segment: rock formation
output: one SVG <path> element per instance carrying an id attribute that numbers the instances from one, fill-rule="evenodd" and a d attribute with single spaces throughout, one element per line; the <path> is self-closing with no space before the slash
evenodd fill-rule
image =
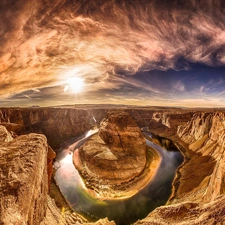
<path id="1" fill-rule="evenodd" d="M 52 170 L 51 164 L 54 154 L 48 146 L 46 138 L 39 134 L 28 134 L 16 137 L 13 132 L 20 134 L 35 132 L 45 134 L 52 147 L 55 147 L 71 137 L 81 134 L 92 126 L 91 122 L 93 115 L 101 120 L 107 111 L 107 107 L 95 109 L 70 109 L 64 108 L 60 109 L 48 108 L 26 109 L 0 109 L 0 123 L 5 126 L 0 126 L 0 224 L 10 225 L 15 224 L 30 224 L 50 225 L 61 224 L 65 225 L 74 224 L 93 224 L 81 219 L 76 213 L 67 213 L 63 214 L 61 210 L 57 208 L 54 202 L 48 195 L 48 187 Z M 221 109 L 218 113 L 210 110 L 193 114 L 195 110 L 161 109 L 144 108 L 140 109 L 124 109 L 133 116 L 139 126 L 149 126 L 149 131 L 170 138 L 181 148 L 185 157 L 185 162 L 179 169 L 173 185 L 173 194 L 166 206 L 158 207 L 144 219 L 135 224 L 177 225 L 182 224 L 204 224 L 208 225 L 223 224 L 225 220 L 225 155 L 225 114 Z M 142 141 L 135 143 L 133 138 L 136 134 L 138 138 L 142 139 L 131 124 L 112 116 L 108 115 L 107 119 L 103 121 L 99 134 L 92 137 L 80 148 L 80 159 L 79 166 L 88 177 L 90 183 L 95 179 L 101 183 L 104 179 L 114 187 L 124 181 L 128 181 L 139 174 L 145 163 L 144 150 L 140 152 L 135 151 L 136 145 L 142 146 Z M 95 224 L 111 224 L 106 218 Z M 116 173 L 117 169 L 125 171 L 125 173 Z M 120 129 L 126 126 L 130 131 Z M 127 146 L 127 140 L 134 144 Z M 107 175 L 112 174 L 113 178 Z"/>
<path id="2" fill-rule="evenodd" d="M 30 133 L 36 133 L 43 134 L 47 137 L 49 145 L 54 149 L 65 141 L 75 136 L 77 136 L 92 128 L 94 122 L 93 117 L 95 117 L 99 122 L 105 114 L 105 109 L 98 109 L 94 110 L 90 109 L 59 108 L 34 108 L 14 109 L 7 108 L 9 109 L 0 109 L 0 124 L 4 125 L 9 131 L 13 131 L 20 135 Z"/>
<path id="3" fill-rule="evenodd" d="M 214 113 L 203 113 L 195 114 L 191 120 L 184 126 L 179 127 L 178 132 L 179 137 L 185 142 L 189 145 L 190 153 L 191 156 L 189 161 L 182 169 L 180 181 L 181 183 L 177 192 L 178 198 L 188 197 L 189 199 L 198 200 L 202 202 L 208 202 L 213 201 L 220 195 L 225 193 L 225 121 L 225 114 L 222 112 L 216 112 Z M 191 184 L 187 184 L 188 180 L 194 176 L 194 180 Z M 184 187 L 188 185 L 188 189 Z M 186 190 L 184 194 L 184 190 Z"/>
<path id="4" fill-rule="evenodd" d="M 55 159 L 56 155 L 56 154 L 50 146 L 48 146 L 47 161 L 47 165 L 48 181 L 48 188 L 50 189 L 51 182 L 53 171 L 53 160 Z"/>
<path id="5" fill-rule="evenodd" d="M 215 224 L 223 224 L 225 220 L 225 153 L 224 149 L 225 143 L 225 116 L 224 112 L 204 112 L 194 114 L 188 123 L 178 127 L 177 133 L 178 137 L 172 137 L 179 145 L 184 147 L 183 152 L 186 158 L 185 162 L 180 168 L 174 184 L 174 189 L 173 194 L 167 205 L 157 208 L 144 219 L 136 224 L 155 224 L 159 225 L 170 224 L 204 224 L 208 225 Z"/>
<path id="6" fill-rule="evenodd" d="M 22 136 L 8 142 L 1 142 L 0 155 L 0 213 L 1 217 L 0 220 L 2 224 L 23 224 L 38 225 L 44 219 L 46 211 L 47 205 L 48 180 L 47 173 L 47 153 L 48 147 L 46 138 L 42 135 L 31 134 Z"/>
<path id="7" fill-rule="evenodd" d="M 0 225 L 6 225 L 25 224 L 34 225 L 67 225 L 74 224 L 78 225 L 87 224 L 95 224 L 93 223 L 89 223 L 75 213 L 67 213 L 63 214 L 57 207 L 54 201 L 48 195 L 48 187 L 52 171 L 51 162 L 55 155 L 52 149 L 48 146 L 46 137 L 44 135 L 34 134 L 23 135 L 13 139 L 5 127 L 0 126 Z M 108 225 L 108 224 L 115 225 L 114 221 L 109 223 L 108 219 L 104 219 L 97 222 L 96 223 L 97 224 Z"/>
<path id="8" fill-rule="evenodd" d="M 74 154 L 74 162 L 76 166 L 88 181 L 95 179 L 97 180 L 99 185 L 111 185 L 109 186 L 117 185 L 128 182 L 141 174 L 145 167 L 146 161 L 146 142 L 140 130 L 131 116 L 125 112 L 112 112 L 107 114 L 105 120 L 104 118 L 100 125 L 99 133 L 91 137 L 79 150 L 79 155 Z M 79 160 L 76 160 L 78 156 Z"/>
<path id="9" fill-rule="evenodd" d="M 13 137 L 12 136 L 4 126 L 0 125 L 0 142 L 9 142 L 13 140 Z"/>
<path id="10" fill-rule="evenodd" d="M 97 124 L 105 117 L 106 113 L 115 109 L 128 112 L 134 118 L 136 122 L 139 127 L 144 127 L 148 126 L 154 112 L 161 112 L 168 111 L 168 109 L 163 110 L 159 111 L 158 108 L 148 107 L 127 107 L 109 106 L 105 105 L 101 106 L 94 105 L 90 106 L 83 105 L 78 107 L 70 106 L 66 107 L 42 108 L 4 108 L 0 109 L 0 124 L 6 127 L 8 131 L 12 131 L 19 135 L 23 134 L 34 133 L 38 133 L 43 134 L 47 137 L 49 145 L 55 150 L 61 144 L 69 139 L 80 135 L 88 130 L 92 128 L 95 123 L 93 117 L 97 120 Z M 170 117 L 172 117 L 174 112 L 180 111 L 184 114 L 184 111 L 179 109 L 174 109 L 170 111 Z M 173 119 L 169 122 L 172 123 Z"/>
<path id="11" fill-rule="evenodd" d="M 146 153 L 146 145 L 145 140 L 142 134 L 140 129 L 134 120 L 128 113 L 124 112 L 109 112 L 106 116 L 102 121 L 100 125 L 99 135 L 105 143 L 116 155 L 124 157 L 125 156 L 139 155 L 145 157 Z M 145 164 L 145 162 L 142 163 Z"/>
<path id="12" fill-rule="evenodd" d="M 225 220 L 225 214 L 224 210 L 225 206 L 225 196 L 221 196 L 211 202 L 206 204 L 187 202 L 159 207 L 157 208 L 144 219 L 135 223 L 135 225 L 192 225 L 223 225 Z"/>
<path id="13" fill-rule="evenodd" d="M 149 122 L 148 126 L 151 133 L 160 135 L 164 137 L 169 137 L 174 135 L 178 132 L 177 131 L 178 126 L 186 124 L 192 117 L 194 113 L 193 111 L 189 110 L 182 110 L 179 109 L 175 110 L 164 110 L 153 112 L 152 117 Z"/>

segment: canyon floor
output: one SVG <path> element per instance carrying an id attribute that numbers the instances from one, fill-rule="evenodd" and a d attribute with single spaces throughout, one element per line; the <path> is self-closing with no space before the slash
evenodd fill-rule
<path id="1" fill-rule="evenodd" d="M 184 162 L 177 171 L 176 177 L 173 183 L 173 192 L 166 206 L 158 207 L 144 219 L 135 224 L 204 224 L 208 225 L 217 224 L 224 224 L 225 218 L 225 150 L 225 109 L 198 109 L 155 107 L 145 107 L 102 105 L 80 105 L 78 106 L 66 106 L 47 108 L 8 108 L 0 109 L 0 197 L 0 224 L 51 224 L 92 224 L 68 208 L 63 204 L 56 201 L 58 208 L 51 197 L 57 196 L 49 192 L 52 170 L 51 166 L 52 160 L 51 148 L 57 153 L 61 144 L 70 139 L 80 135 L 102 121 L 107 113 L 113 110 L 125 111 L 132 116 L 139 127 L 144 127 L 153 134 L 172 140 L 175 145 L 179 146 L 185 158 Z M 105 218 L 94 224 L 115 224 L 114 222 L 110 222 Z M 162 146 L 167 144 L 158 142 Z"/>

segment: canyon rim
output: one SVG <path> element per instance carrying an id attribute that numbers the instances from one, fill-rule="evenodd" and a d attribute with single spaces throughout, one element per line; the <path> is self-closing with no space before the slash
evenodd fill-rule
<path id="1" fill-rule="evenodd" d="M 0 225 L 39 225 L 106 224 L 129 225 L 133 224 L 168 225 L 192 224 L 197 225 L 225 225 L 225 169 L 224 164 L 225 132 L 225 0 L 219 0 L 40 0 L 0 0 L 0 174 Z"/>
<path id="2" fill-rule="evenodd" d="M 143 107 L 120 107 L 94 106 L 78 108 L 73 107 L 25 109 L 1 109 L 1 201 L 1 224 L 15 224 L 15 221 L 28 224 L 91 224 L 69 208 L 62 214 L 62 208 L 66 208 L 66 204 L 57 208 L 59 192 L 53 200 L 51 189 L 49 193 L 49 180 L 52 174 L 51 163 L 54 157 L 51 146 L 57 152 L 55 141 L 49 142 L 48 137 L 51 133 L 53 123 L 50 115 L 58 111 L 57 115 L 54 119 L 54 137 L 60 138 L 62 143 L 83 133 L 89 128 L 91 118 L 97 114 L 99 123 L 107 115 L 113 115 L 112 111 L 117 111 L 119 115 L 131 115 L 139 127 L 143 127 L 153 134 L 172 140 L 179 148 L 184 156 L 185 160 L 178 170 L 174 180 L 172 193 L 166 205 L 157 208 L 145 218 L 135 224 L 202 224 L 222 224 L 225 217 L 224 212 L 224 165 L 223 161 L 224 147 L 224 110 L 205 110 Z M 84 124 L 76 129 L 77 135 L 72 129 L 68 131 L 67 135 L 63 136 L 61 115 L 68 115 L 62 123 Z M 115 224 L 103 218 L 95 224 Z M 102 129 L 106 132 L 104 119 Z M 31 176 L 36 179 L 25 181 Z M 133 123 L 128 122 L 128 126 Z M 49 140 L 54 140 L 50 136 Z"/>

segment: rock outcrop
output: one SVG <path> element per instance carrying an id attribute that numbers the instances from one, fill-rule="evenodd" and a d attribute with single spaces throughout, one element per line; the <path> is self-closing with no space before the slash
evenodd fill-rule
<path id="1" fill-rule="evenodd" d="M 107 218 L 101 219 L 95 222 L 89 222 L 81 216 L 75 212 L 65 212 L 59 209 L 56 205 L 53 199 L 51 199 L 48 195 L 47 200 L 47 208 L 46 215 L 44 219 L 40 224 L 41 225 L 85 225 L 116 225 L 115 222 L 111 221 L 110 222 Z"/>
<path id="2" fill-rule="evenodd" d="M 90 128 L 92 117 L 98 115 L 98 119 L 102 118 L 108 110 L 102 108 L 95 111 L 90 109 L 60 109 L 39 108 L 35 109 L 0 109 L 0 123 L 6 127 L 0 126 L 0 224 L 38 224 L 45 225 L 66 224 L 92 224 L 79 218 L 76 214 L 65 214 L 57 208 L 54 202 L 47 194 L 52 171 L 51 164 L 54 154 L 48 146 L 46 139 L 43 135 L 35 134 L 29 134 L 16 137 L 13 132 L 23 133 L 36 132 L 46 134 L 52 146 L 55 147 L 71 137 L 76 136 Z M 169 224 L 173 225 L 186 224 L 204 224 L 208 225 L 223 224 L 225 220 L 225 150 L 225 115 L 224 111 L 197 113 L 192 117 L 194 110 L 181 110 L 173 109 L 172 111 L 147 109 L 125 109 L 133 115 L 140 126 L 150 126 L 149 130 L 158 135 L 168 137 L 181 147 L 186 161 L 178 171 L 174 184 L 174 192 L 166 206 L 158 207 L 146 218 L 135 224 L 155 224 L 160 225 Z M 88 175 L 90 184 L 94 178 L 100 183 L 105 179 L 113 187 L 125 180 L 128 181 L 139 174 L 144 165 L 143 152 L 136 152 L 134 147 L 127 145 L 127 140 L 133 142 L 129 132 L 119 129 L 123 122 L 116 123 L 113 117 L 112 120 L 105 121 L 99 134 L 92 137 L 80 148 L 80 160 L 79 165 L 84 175 Z M 111 224 L 107 219 L 95 223 L 106 224 Z M 114 175 L 114 180 L 107 175 Z M 116 173 L 118 168 L 122 173 Z M 186 123 L 189 118 L 190 122 Z"/>
<path id="3" fill-rule="evenodd" d="M 87 224 L 93 225 L 97 224 L 106 225 L 114 225 L 116 224 L 105 219 L 100 220 L 95 223 L 90 223 L 74 212 L 62 212 L 56 205 L 53 199 L 50 198 L 48 194 L 52 170 L 52 161 L 55 156 L 54 151 L 48 146 L 46 137 L 43 135 L 31 133 L 33 134 L 18 136 L 17 138 L 13 139 L 5 127 L 0 126 L 0 208 L 0 224 L 3 225 L 28 225 L 69 225 L 74 224 L 78 225 Z"/>
<path id="4" fill-rule="evenodd" d="M 100 125 L 99 135 L 106 145 L 110 148 L 112 152 L 119 156 L 122 155 L 122 157 L 127 156 L 137 156 L 139 155 L 144 157 L 144 161 L 143 164 L 145 164 L 146 147 L 146 143 L 140 129 L 137 125 L 135 121 L 128 113 L 124 112 L 109 112 L 106 116 L 102 121 Z"/>
<path id="5" fill-rule="evenodd" d="M 163 136 L 164 137 L 170 137 L 176 134 L 178 126 L 183 125 L 185 125 L 192 117 L 194 113 L 194 112 L 190 110 L 185 110 L 178 109 L 174 110 L 165 110 L 157 111 L 153 113 L 148 125 L 149 129 L 150 132 L 154 134 Z"/>
<path id="6" fill-rule="evenodd" d="M 107 114 L 106 118 L 101 123 L 99 133 L 93 136 L 81 147 L 80 147 L 78 155 L 74 153 L 74 163 L 86 180 L 96 179 L 98 185 L 111 185 L 109 186 L 118 185 L 128 182 L 141 174 L 145 167 L 146 161 L 146 142 L 142 134 L 140 129 L 136 124 L 132 117 L 127 112 L 113 112 Z"/>
<path id="7" fill-rule="evenodd" d="M 53 171 L 53 160 L 55 159 L 56 155 L 56 154 L 50 146 L 48 146 L 47 161 L 47 165 L 48 181 L 48 188 L 50 189 L 51 182 Z"/>
<path id="8" fill-rule="evenodd" d="M 181 170 L 181 175 L 179 188 L 177 194 L 181 198 L 186 196 L 190 199 L 208 202 L 215 200 L 216 197 L 222 194 L 225 194 L 225 114 L 222 112 L 216 112 L 214 113 L 203 113 L 195 114 L 191 120 L 184 126 L 179 127 L 178 132 L 180 139 L 187 143 L 190 149 L 189 153 L 191 156 L 189 161 Z M 190 183 L 192 184 L 187 184 L 188 180 L 190 181 L 191 177 L 194 181 Z M 187 191 L 187 186 L 189 187 Z"/>
<path id="9" fill-rule="evenodd" d="M 223 225 L 225 220 L 225 196 L 221 196 L 211 202 L 206 204 L 187 202 L 159 207 L 157 208 L 144 219 L 135 223 L 135 225 L 192 225 Z"/>
<path id="10" fill-rule="evenodd" d="M 42 135 L 32 134 L 20 136 L 9 142 L 0 142 L 0 215 L 0 223 L 9 225 L 12 224 L 23 224 L 38 225 L 44 218 L 46 213 L 47 205 L 48 180 L 47 173 L 47 155 L 48 147 L 46 138 Z"/>
<path id="11" fill-rule="evenodd" d="M 167 205 L 157 208 L 144 219 L 136 224 L 155 224 L 160 225 L 169 224 L 173 225 L 177 224 L 204 224 L 208 225 L 219 224 L 223 224 L 225 220 L 225 137 L 225 113 L 220 111 L 221 112 L 206 112 L 194 114 L 190 121 L 186 124 L 178 127 L 177 133 L 178 137 L 173 137 L 179 145 L 184 147 L 183 152 L 186 158 L 185 162 L 179 170 L 176 178 L 174 182 L 174 192 Z"/>
<path id="12" fill-rule="evenodd" d="M 13 137 L 12 136 L 4 126 L 0 125 L 0 142 L 9 142 L 13 140 Z"/>

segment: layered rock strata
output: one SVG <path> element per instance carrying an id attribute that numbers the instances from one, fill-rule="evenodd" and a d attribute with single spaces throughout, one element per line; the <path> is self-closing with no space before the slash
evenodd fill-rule
<path id="1" fill-rule="evenodd" d="M 181 174 L 179 189 L 176 194 L 180 199 L 188 197 L 188 199 L 193 199 L 194 201 L 209 202 L 213 201 L 220 195 L 225 193 L 225 114 L 222 112 L 216 112 L 214 113 L 203 113 L 195 114 L 191 120 L 184 126 L 179 127 L 178 132 L 178 137 L 189 145 L 189 151 L 191 156 L 189 162 L 180 170 Z M 191 183 L 190 180 L 194 180 Z"/>
<path id="2" fill-rule="evenodd" d="M 0 109 L 0 124 L 4 125 L 10 131 L 16 132 L 18 134 L 36 133 L 43 134 L 47 137 L 49 145 L 54 149 L 62 143 L 67 140 L 71 138 L 79 135 L 92 128 L 95 123 L 93 117 L 98 121 L 102 119 L 105 114 L 105 109 L 99 110 L 85 109 L 63 108 L 23 108 L 12 109 L 8 108 L 9 109 Z"/>
<path id="3" fill-rule="evenodd" d="M 101 122 L 100 126 L 99 133 L 93 136 L 79 149 L 78 154 L 74 153 L 74 163 L 84 177 L 91 182 L 95 179 L 99 185 L 108 185 L 112 187 L 124 183 L 128 182 L 141 174 L 145 167 L 146 163 L 146 142 L 140 130 L 131 116 L 125 112 L 113 112 L 107 114 L 106 118 Z"/>
<path id="4" fill-rule="evenodd" d="M 5 127 L 0 126 L 0 225 L 13 225 L 17 224 L 30 225 L 69 225 L 74 224 L 78 225 L 87 224 L 100 224 L 102 225 L 115 224 L 114 222 L 110 222 L 106 219 L 100 220 L 95 223 L 90 223 L 77 214 L 75 213 L 61 211 L 56 205 L 53 199 L 50 198 L 48 194 L 49 185 L 52 171 L 52 161 L 55 156 L 54 151 L 48 146 L 46 137 L 44 135 L 36 134 L 23 135 L 13 139 L 12 137 Z"/>
<path id="5" fill-rule="evenodd" d="M 185 162 L 178 171 L 177 176 L 174 182 L 174 188 L 173 195 L 167 205 L 158 208 L 148 215 L 148 217 L 136 223 L 137 224 L 155 224 L 159 225 L 170 224 L 197 224 L 204 224 L 208 225 L 219 224 L 223 224 L 225 220 L 225 150 L 225 113 L 220 111 L 221 112 L 209 112 L 197 113 L 184 125 L 178 127 L 177 136 L 172 137 L 179 145 L 184 147 L 183 152 L 186 158 Z"/>
<path id="6" fill-rule="evenodd" d="M 53 160 L 55 159 L 56 155 L 56 154 L 50 146 L 48 146 L 47 161 L 47 165 L 48 181 L 48 188 L 50 189 L 51 182 L 53 171 Z"/>
<path id="7" fill-rule="evenodd" d="M 9 142 L 13 140 L 13 138 L 10 132 L 8 132 L 8 131 L 4 126 L 0 125 L 0 142 Z"/>
<path id="8" fill-rule="evenodd" d="M 225 197 L 224 195 L 217 198 L 213 201 L 209 203 L 203 204 L 199 203 L 187 202 L 176 204 L 159 207 L 157 208 L 144 219 L 135 223 L 135 225 L 192 225 L 223 225 L 225 220 L 225 215 L 224 211 L 225 205 Z"/>
<path id="9" fill-rule="evenodd" d="M 105 116 L 107 112 L 117 110 L 128 112 L 135 120 L 139 127 L 144 127 L 148 126 L 150 120 L 154 122 L 156 120 L 152 120 L 153 115 L 156 111 L 159 114 L 166 112 L 170 118 L 169 122 L 173 128 L 173 121 L 177 120 L 172 118 L 174 114 L 181 113 L 181 116 L 185 111 L 177 108 L 168 110 L 168 109 L 160 107 L 136 107 L 105 105 L 89 105 L 91 106 L 84 105 L 79 106 L 69 106 L 49 108 L 4 108 L 0 109 L 0 123 L 6 127 L 8 131 L 12 131 L 19 135 L 30 133 L 38 133 L 43 134 L 47 137 L 49 145 L 55 150 L 60 144 L 87 131 L 100 122 Z"/>
<path id="10" fill-rule="evenodd" d="M 0 212 L 1 219 L 0 217 L 1 224 L 23 224 L 38 225 L 44 218 L 46 213 L 47 205 L 48 180 L 47 173 L 47 155 L 48 147 L 46 138 L 42 135 L 32 134 L 20 136 L 9 142 L 1 142 L 0 145 Z"/>
<path id="11" fill-rule="evenodd" d="M 155 210 L 144 220 L 137 222 L 137 224 L 207 224 L 222 224 L 225 220 L 224 186 L 225 182 L 223 164 L 224 166 L 224 123 L 225 119 L 224 112 L 208 112 L 195 114 L 187 124 L 183 125 L 193 115 L 193 110 L 185 115 L 186 110 L 179 110 L 181 113 L 170 112 L 165 115 L 163 113 L 168 110 L 128 109 L 134 115 L 139 125 L 145 126 L 150 123 L 149 130 L 156 134 L 168 137 L 180 145 L 184 147 L 183 152 L 186 157 L 186 163 L 179 169 L 174 185 L 174 194 L 166 206 L 159 207 Z M 43 217 L 41 224 L 86 224 L 74 215 L 65 216 L 56 206 L 53 200 L 48 197 L 46 193 L 48 188 L 47 176 L 42 179 L 46 180 L 46 186 L 41 182 L 34 187 L 33 182 L 35 183 L 37 178 L 34 171 L 38 170 L 46 159 L 40 159 L 34 152 L 36 150 L 40 153 L 40 148 L 45 149 L 46 155 L 48 149 L 45 138 L 41 135 L 32 134 L 19 137 L 19 139 L 12 140 L 13 136 L 12 133 L 7 131 L 4 127 L 0 127 L 0 188 L 1 186 L 0 195 L 1 206 L 0 217 L 0 224 L 30 224 L 38 224 Z M 11 131 L 22 133 L 33 131 L 41 133 L 47 134 L 51 143 L 55 146 L 72 136 L 77 135 L 90 127 L 89 121 L 93 116 L 97 114 L 94 110 L 87 112 L 87 116 L 80 117 L 75 115 L 77 110 L 73 109 L 51 110 L 47 109 L 5 109 L 0 111 L 0 117 L 1 123 L 7 127 Z M 99 109 L 99 119 L 107 110 Z M 179 129 L 176 136 L 176 130 L 179 124 L 183 124 Z M 68 132 L 63 136 L 64 129 L 64 125 Z M 77 127 L 81 122 L 87 125 Z M 36 203 L 38 194 L 42 209 L 39 202 Z M 23 152 L 29 149 L 30 155 Z M 27 154 L 30 158 L 25 158 Z M 34 155 L 36 160 L 32 160 Z M 28 175 L 31 179 L 26 179 Z M 76 127 L 71 128 L 72 124 Z M 109 223 L 106 219 L 105 224 Z M 42 190 L 39 196 L 39 190 Z M 31 137 L 36 137 L 35 140 Z"/>
<path id="12" fill-rule="evenodd" d="M 153 113 L 148 125 L 149 128 L 151 133 L 165 137 L 170 137 L 176 134 L 178 126 L 183 125 L 185 125 L 192 117 L 194 113 L 194 112 L 190 110 L 184 111 L 186 110 L 182 110 L 176 109 L 178 110 L 164 110 L 153 112 Z"/>
<path id="13" fill-rule="evenodd" d="M 72 213 L 67 211 L 64 211 L 58 208 L 55 203 L 53 199 L 51 199 L 48 195 L 47 200 L 47 206 L 46 215 L 44 219 L 40 224 L 41 225 L 85 225 L 116 225 L 115 222 L 111 221 L 110 222 L 107 218 L 101 219 L 96 222 L 89 222 L 81 216 L 75 212 Z"/>

